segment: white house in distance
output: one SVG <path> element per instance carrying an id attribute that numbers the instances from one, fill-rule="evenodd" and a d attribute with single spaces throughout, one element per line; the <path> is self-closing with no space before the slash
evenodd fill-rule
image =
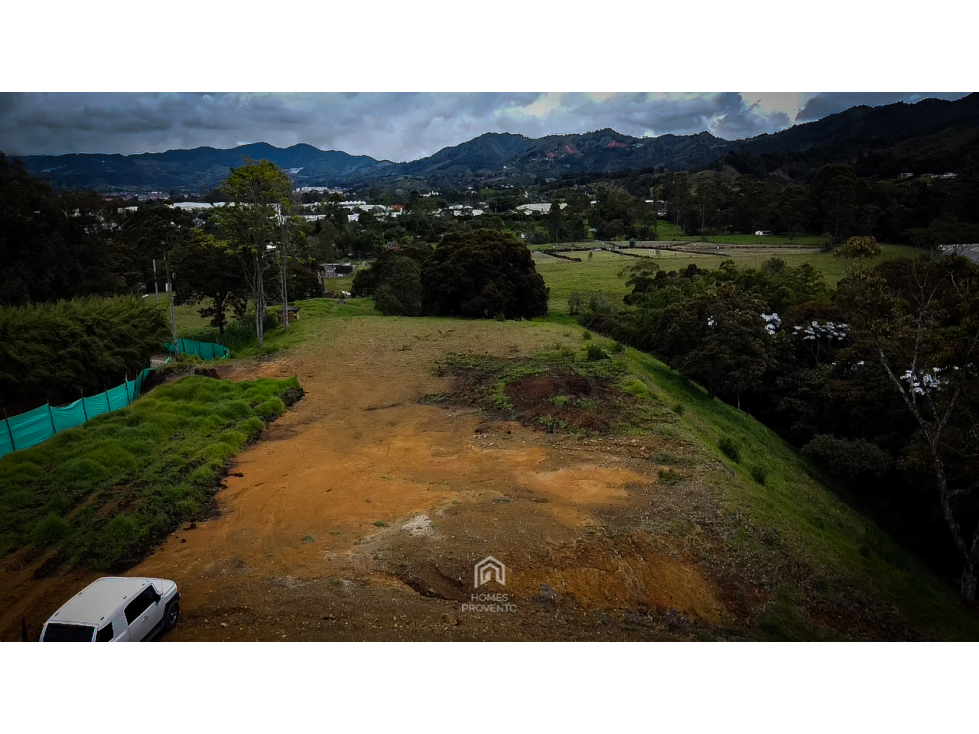
<path id="1" fill-rule="evenodd" d="M 516 209 L 523 212 L 528 215 L 536 213 L 547 213 L 551 210 L 552 203 L 536 203 L 522 204 L 517 206 Z M 558 208 L 562 209 L 566 208 L 567 203 L 560 203 Z"/>

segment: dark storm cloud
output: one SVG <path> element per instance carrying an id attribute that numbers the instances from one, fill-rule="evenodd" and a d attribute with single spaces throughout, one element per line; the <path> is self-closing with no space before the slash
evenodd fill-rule
<path id="1" fill-rule="evenodd" d="M 828 115 L 837 113 L 858 105 L 877 106 L 895 103 L 901 101 L 914 103 L 929 97 L 951 100 L 959 99 L 968 93 L 943 93 L 939 92 L 919 93 L 844 92 L 846 93 L 820 93 L 808 101 L 799 111 L 794 122 L 804 122 L 820 119 Z"/>
<path id="2" fill-rule="evenodd" d="M 705 130 L 725 139 L 743 138 L 787 128 L 794 118 L 800 121 L 862 103 L 882 104 L 902 99 L 922 98 L 925 94 L 822 94 L 810 99 L 800 112 L 798 95 L 767 95 L 767 101 L 737 93 L 656 94 L 650 93 L 344 93 L 306 94 L 196 93 L 21 93 L 0 95 L 0 149 L 8 154 L 58 154 L 70 152 L 131 153 L 203 146 L 230 148 L 240 144 L 263 141 L 283 148 L 298 143 L 397 161 L 414 160 L 488 132 L 510 132 L 531 137 L 611 128 L 621 133 L 637 136 L 698 133 Z"/>

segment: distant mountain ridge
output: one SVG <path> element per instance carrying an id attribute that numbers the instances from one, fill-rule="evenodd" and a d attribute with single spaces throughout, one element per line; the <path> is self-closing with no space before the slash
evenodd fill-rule
<path id="1" fill-rule="evenodd" d="M 230 174 L 231 168 L 241 166 L 245 158 L 271 161 L 284 170 L 301 169 L 304 178 L 335 178 L 366 171 L 386 164 L 367 156 L 353 156 L 341 151 L 322 151 L 308 144 L 299 144 L 282 149 L 263 142 L 245 145 L 230 149 L 200 148 L 128 155 L 70 154 L 55 156 L 25 156 L 21 158 L 30 172 L 48 179 L 55 187 L 104 190 L 155 190 L 188 189 L 201 190 L 214 187 Z"/>
<path id="2" fill-rule="evenodd" d="M 281 149 L 264 142 L 224 150 L 207 147 L 132 155 L 73 154 L 58 156 L 25 156 L 21 159 L 32 173 L 49 179 L 57 187 L 105 190 L 203 190 L 217 185 L 246 156 L 256 160 L 266 159 L 289 171 L 297 185 L 360 185 L 408 177 L 423 179 L 433 185 L 461 185 L 479 180 L 586 172 L 599 173 L 658 167 L 668 170 L 692 170 L 707 167 L 730 153 L 754 156 L 803 153 L 819 149 L 888 146 L 910 138 L 938 133 L 953 127 L 979 128 L 979 92 L 954 101 L 927 99 L 911 105 L 903 102 L 877 107 L 860 106 L 779 132 L 731 142 L 705 132 L 689 135 L 666 134 L 650 139 L 625 135 L 608 128 L 598 131 L 531 138 L 511 133 L 488 133 L 415 161 L 395 163 L 338 151 L 323 151 L 304 143 Z"/>

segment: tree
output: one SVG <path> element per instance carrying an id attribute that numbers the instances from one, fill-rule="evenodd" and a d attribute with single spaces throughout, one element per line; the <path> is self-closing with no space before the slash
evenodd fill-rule
<path id="1" fill-rule="evenodd" d="M 848 239 L 845 245 L 834 252 L 834 257 L 842 258 L 851 262 L 851 272 L 863 270 L 864 260 L 878 257 L 883 251 L 881 246 L 874 237 L 866 236 L 856 236 Z"/>
<path id="2" fill-rule="evenodd" d="M 926 261 L 906 259 L 885 264 L 870 272 L 859 272 L 842 283 L 840 301 L 849 310 L 860 337 L 875 354 L 879 366 L 920 429 L 905 449 L 904 465 L 927 473 L 937 489 L 942 515 L 951 535 L 961 565 L 960 596 L 975 601 L 979 569 L 979 453 L 976 449 L 979 404 L 979 268 L 963 257 L 949 256 Z"/>
<path id="3" fill-rule="evenodd" d="M 243 166 L 232 170 L 231 174 L 220 186 L 229 203 L 215 213 L 234 252 L 242 266 L 255 308 L 256 332 L 259 346 L 264 346 L 264 321 L 266 309 L 265 274 L 270 259 L 269 246 L 280 238 L 285 216 L 291 212 L 292 200 L 292 186 L 287 176 L 269 161 L 254 162 L 246 158 Z"/>
<path id="4" fill-rule="evenodd" d="M 436 316 L 460 316 L 472 318 L 492 318 L 500 316 L 510 319 L 529 318 L 546 315 L 549 291 L 536 269 L 530 252 L 526 245 L 510 235 L 482 228 L 478 231 L 447 234 L 422 269 L 423 309 L 425 314 Z"/>
<path id="5" fill-rule="evenodd" d="M 824 228 L 831 233 L 837 241 L 853 228 L 859 209 L 859 203 L 857 199 L 858 180 L 852 167 L 844 164 L 832 164 L 823 167 L 816 175 L 810 187 L 810 194 L 824 218 Z"/>
<path id="6" fill-rule="evenodd" d="M 159 261 L 161 265 L 170 251 L 188 242 L 193 226 L 193 219 L 188 212 L 159 204 L 140 205 L 136 211 L 128 214 L 122 219 L 119 240 L 129 250 L 132 266 L 136 270 L 138 279 L 148 292 L 157 289 L 159 276 L 155 275 L 153 260 Z"/>
<path id="7" fill-rule="evenodd" d="M 552 203 L 547 216 L 547 221 L 549 232 L 551 242 L 563 242 L 565 229 L 564 219 L 560 203 L 556 201 Z"/>
<path id="8" fill-rule="evenodd" d="M 733 284 L 727 283 L 712 291 L 672 305 L 663 310 L 656 326 L 662 335 L 662 351 L 685 376 L 704 384 L 710 396 L 735 397 L 739 409 L 741 396 L 753 387 L 770 366 L 770 338 L 761 315 L 765 309 L 764 302 L 743 292 Z"/>
<path id="9" fill-rule="evenodd" d="M 10 161 L 0 152 L 0 303 L 15 305 L 70 299 L 82 295 L 111 295 L 131 292 L 135 284 L 128 282 L 124 276 L 129 267 L 128 256 L 114 240 L 113 218 L 116 209 L 108 205 L 103 197 L 93 192 L 70 192 L 55 195 L 48 182 L 30 175 L 20 160 Z"/>
<path id="10" fill-rule="evenodd" d="M 778 218 L 778 228 L 792 237 L 809 229 L 812 215 L 815 211 L 808 190 L 802 186 L 792 185 L 785 188 L 776 197 L 775 208 Z"/>
<path id="11" fill-rule="evenodd" d="M 769 219 L 769 191 L 764 183 L 750 174 L 739 178 L 735 181 L 732 187 L 735 198 L 735 204 L 737 208 L 735 223 L 738 229 L 743 232 L 753 232 L 766 227 Z"/>
<path id="12" fill-rule="evenodd" d="M 376 290 L 374 295 L 375 307 L 385 315 L 418 316 L 422 314 L 422 298 L 421 269 L 417 262 L 409 257 L 401 255 L 392 259 L 390 266 L 390 275 Z"/>
<path id="13" fill-rule="evenodd" d="M 198 311 L 203 318 L 211 317 L 210 324 L 223 333 L 228 320 L 227 312 L 231 309 L 239 320 L 244 319 L 248 301 L 249 292 L 246 281 L 241 274 L 238 260 L 228 243 L 195 229 L 189 241 L 175 248 L 173 252 L 172 263 L 179 274 L 183 297 L 194 303 L 206 303 Z"/>

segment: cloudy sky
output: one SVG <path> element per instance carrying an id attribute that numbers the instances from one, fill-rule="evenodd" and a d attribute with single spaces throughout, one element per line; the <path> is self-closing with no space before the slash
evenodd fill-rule
<path id="1" fill-rule="evenodd" d="M 757 93 L 344 93 L 46 93 L 0 93 L 0 150 L 9 155 L 58 154 L 77 152 L 127 154 L 209 146 L 222 149 L 259 141 L 282 147 L 300 143 L 393 161 L 414 160 L 488 132 L 512 132 L 534 137 L 557 133 L 585 132 L 609 127 L 635 137 L 708 132 L 725 139 L 745 138 L 821 118 L 859 104 L 880 105 L 902 100 L 912 102 L 928 97 L 959 98 L 966 93 Z"/>

